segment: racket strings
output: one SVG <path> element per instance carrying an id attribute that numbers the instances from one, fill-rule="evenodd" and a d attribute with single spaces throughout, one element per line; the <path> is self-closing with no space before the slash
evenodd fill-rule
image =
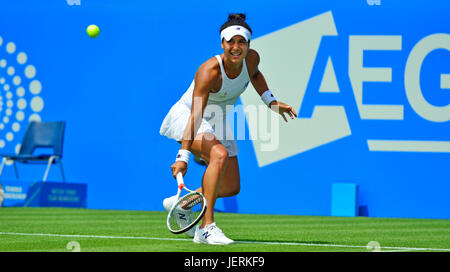
<path id="1" fill-rule="evenodd" d="M 172 210 L 169 216 L 169 226 L 172 231 L 180 232 L 180 233 L 191 228 L 197 224 L 199 220 L 203 213 L 204 199 L 199 193 L 194 192 L 186 195 L 179 199 Z"/>
<path id="2" fill-rule="evenodd" d="M 188 210 L 193 208 L 193 207 L 201 202 L 202 202 L 203 198 L 199 195 L 194 195 L 190 197 L 189 197 L 183 201 L 180 205 L 181 208 Z"/>

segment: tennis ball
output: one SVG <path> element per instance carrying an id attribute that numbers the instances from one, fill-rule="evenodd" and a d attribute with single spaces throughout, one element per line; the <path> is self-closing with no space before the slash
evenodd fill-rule
<path id="1" fill-rule="evenodd" d="M 100 32 L 100 31 L 97 25 L 89 25 L 87 28 L 87 34 L 92 38 L 94 38 L 98 36 Z"/>

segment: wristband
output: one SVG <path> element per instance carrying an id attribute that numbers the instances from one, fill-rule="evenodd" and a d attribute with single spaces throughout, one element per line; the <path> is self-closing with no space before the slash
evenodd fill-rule
<path id="1" fill-rule="evenodd" d="M 269 107 L 270 103 L 274 101 L 276 101 L 276 99 L 270 90 L 268 90 L 264 92 L 261 96 L 262 101 Z"/>
<path id="2" fill-rule="evenodd" d="M 192 153 L 189 150 L 181 149 L 178 152 L 178 153 L 176 157 L 176 162 L 178 161 L 182 161 L 186 163 L 187 164 L 188 164 L 190 155 Z"/>

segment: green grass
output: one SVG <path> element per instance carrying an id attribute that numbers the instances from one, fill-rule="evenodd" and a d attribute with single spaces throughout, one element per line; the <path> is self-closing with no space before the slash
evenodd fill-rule
<path id="1" fill-rule="evenodd" d="M 215 219 L 226 235 L 235 240 L 235 244 L 223 246 L 197 245 L 184 234 L 174 235 L 169 232 L 165 224 L 166 216 L 165 212 L 46 208 L 0 208 L 0 251 L 41 252 L 68 252 L 67 244 L 72 241 L 79 243 L 81 252 L 167 252 L 190 251 L 210 252 L 217 251 L 242 252 L 265 252 L 286 251 L 304 252 L 323 251 L 332 252 L 339 251 L 352 252 L 356 251 L 365 252 L 369 251 L 366 247 L 369 242 L 374 241 L 379 243 L 381 251 L 450 251 L 450 220 L 377 218 L 357 217 L 353 218 L 339 217 L 264 215 L 236 214 L 217 213 Z M 163 240 L 169 238 L 175 240 Z"/>

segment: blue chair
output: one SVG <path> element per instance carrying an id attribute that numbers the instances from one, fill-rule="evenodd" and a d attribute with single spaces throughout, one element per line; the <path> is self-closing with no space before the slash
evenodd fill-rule
<path id="1" fill-rule="evenodd" d="M 51 165 L 55 164 L 59 164 L 63 181 L 66 182 L 62 164 L 63 147 L 63 143 L 65 128 L 65 121 L 49 122 L 41 122 L 31 121 L 28 126 L 22 141 L 19 153 L 17 154 L 0 154 L 3 158 L 0 168 L 0 176 L 1 178 L 5 163 L 9 160 L 13 160 L 16 178 L 20 178 L 17 171 L 16 162 L 32 164 L 48 164 L 43 178 L 44 183 L 46 181 L 48 176 Z M 52 154 L 41 154 L 33 155 L 33 154 L 37 148 L 53 149 Z"/>

